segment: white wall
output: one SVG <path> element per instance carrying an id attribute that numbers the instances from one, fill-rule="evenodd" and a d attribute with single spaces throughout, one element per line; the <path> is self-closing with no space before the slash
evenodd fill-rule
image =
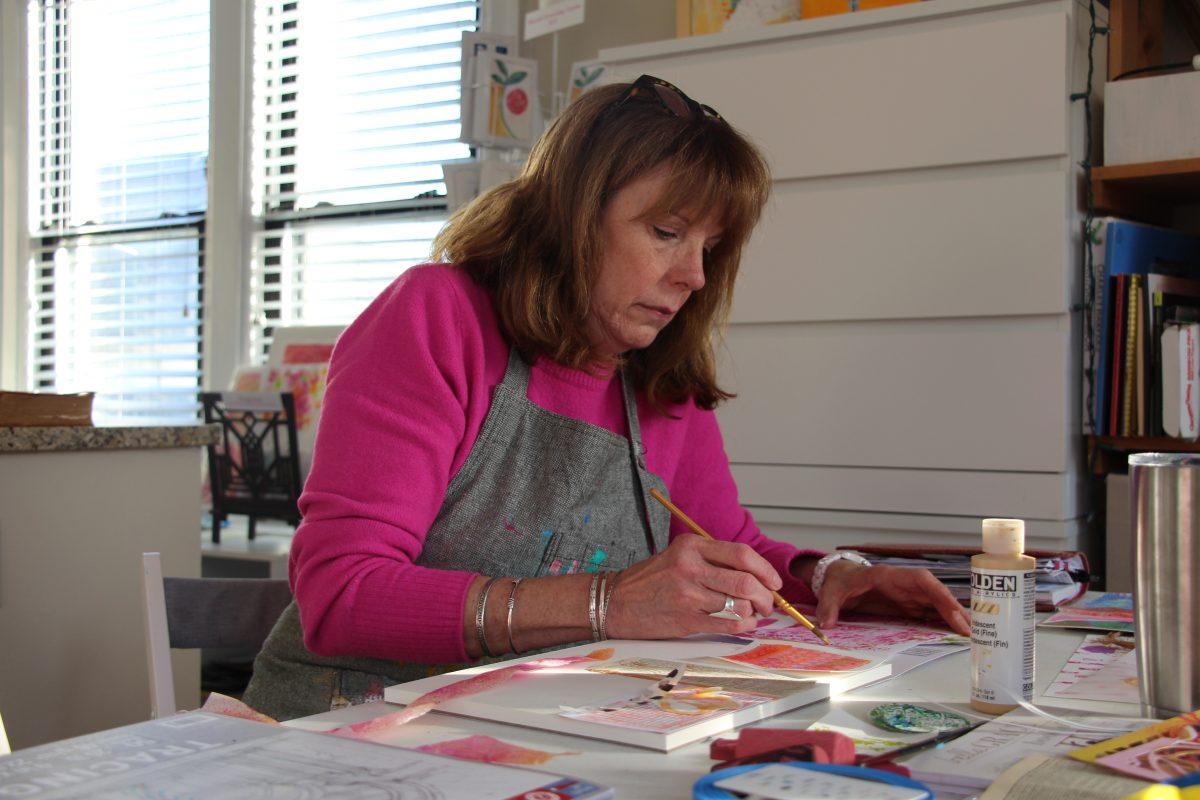
<path id="1" fill-rule="evenodd" d="M 585 22 L 581 25 L 560 31 L 558 35 L 558 67 L 553 86 L 559 92 L 565 92 L 572 63 L 596 58 L 601 49 L 669 39 L 675 36 L 675 0 L 590 0 L 585 9 Z M 544 94 L 544 107 L 549 108 L 548 99 L 551 88 L 551 73 L 553 38 L 548 35 L 527 42 L 522 40 L 520 46 L 522 55 L 539 61 L 540 89 Z M 538 7 L 538 0 L 520 0 L 520 34 L 524 36 L 524 14 Z"/>

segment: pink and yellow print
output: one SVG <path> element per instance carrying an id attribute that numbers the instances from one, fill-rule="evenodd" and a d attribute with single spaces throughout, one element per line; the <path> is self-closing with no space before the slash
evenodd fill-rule
<path id="1" fill-rule="evenodd" d="M 859 651 L 883 652 L 915 644 L 928 643 L 946 639 L 966 645 L 966 639 L 940 630 L 904 625 L 870 624 L 840 622 L 839 625 L 823 630 L 836 648 Z M 758 639 L 812 643 L 812 634 L 798 624 L 780 628 L 760 628 L 744 635 Z"/>

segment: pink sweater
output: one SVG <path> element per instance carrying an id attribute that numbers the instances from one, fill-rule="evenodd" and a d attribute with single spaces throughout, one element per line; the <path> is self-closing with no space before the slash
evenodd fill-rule
<path id="1" fill-rule="evenodd" d="M 414 564 L 452 479 L 472 449 L 489 408 L 492 390 L 503 379 L 510 350 L 498 327 L 489 294 L 455 266 L 429 265 L 409 269 L 375 300 L 342 335 L 334 349 L 311 471 L 299 503 L 304 518 L 291 548 L 290 579 L 299 606 L 307 648 L 320 655 L 355 655 L 428 663 L 467 662 L 462 630 L 466 594 L 475 573 L 427 568 Z M 784 594 L 795 600 L 812 601 L 808 587 L 790 576 L 789 565 L 801 550 L 766 538 L 739 503 L 715 415 L 690 403 L 671 409 L 677 420 L 656 413 L 639 397 L 638 407 L 649 469 L 664 479 L 673 500 L 714 536 L 749 544 L 776 568 L 785 581 Z M 598 377 L 539 359 L 532 369 L 527 397 L 540 407 L 627 435 L 619 378 Z M 671 538 L 686 530 L 673 520 Z"/>

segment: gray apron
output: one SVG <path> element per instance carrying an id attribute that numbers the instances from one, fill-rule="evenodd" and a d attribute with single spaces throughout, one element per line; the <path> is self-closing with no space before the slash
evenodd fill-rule
<path id="1" fill-rule="evenodd" d="M 527 397 L 530 368 L 512 348 L 503 382 L 495 388 L 491 406 L 469 456 L 448 487 L 444 501 L 415 562 L 425 567 L 478 572 L 489 576 L 526 577 L 623 569 L 667 547 L 670 513 L 646 494 L 651 487 L 666 493 L 664 481 L 646 469 L 633 389 L 621 374 L 622 391 L 629 432 L 628 439 L 603 428 L 538 408 Z M 362 657 L 321 657 L 304 647 L 299 612 L 295 601 L 283 612 L 255 661 L 253 678 L 242 699 L 254 708 L 281 721 L 380 698 L 386 686 L 462 668 L 468 664 L 423 664 Z"/>

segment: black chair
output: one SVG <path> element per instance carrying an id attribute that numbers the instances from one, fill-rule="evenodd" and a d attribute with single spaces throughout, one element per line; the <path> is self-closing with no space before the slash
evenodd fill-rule
<path id="1" fill-rule="evenodd" d="M 143 553 L 142 562 L 144 609 L 151 712 L 152 719 L 175 714 L 176 706 L 170 650 L 174 648 L 222 648 L 226 650 L 245 650 L 250 658 L 259 650 L 279 617 L 292 600 L 288 581 L 265 579 L 200 579 L 163 577 L 160 553 Z"/>
<path id="2" fill-rule="evenodd" d="M 213 507 L 212 541 L 219 544 L 221 524 L 229 514 L 242 514 L 248 517 L 248 538 L 255 539 L 256 520 L 260 517 L 282 519 L 296 527 L 301 519 L 297 504 L 300 492 L 300 467 L 293 394 L 289 393 L 254 393 L 224 392 L 200 394 L 206 422 L 221 424 L 221 441 L 207 448 Z"/>

